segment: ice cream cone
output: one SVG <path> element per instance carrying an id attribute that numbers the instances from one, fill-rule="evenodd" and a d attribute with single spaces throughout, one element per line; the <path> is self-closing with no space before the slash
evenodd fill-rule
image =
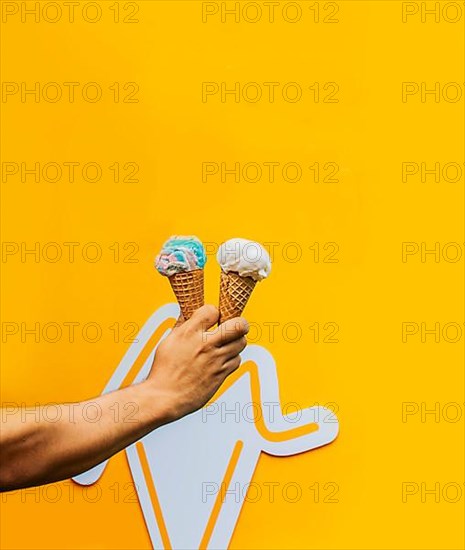
<path id="1" fill-rule="evenodd" d="M 252 277 L 245 276 L 241 276 L 237 273 L 231 271 L 226 273 L 222 270 L 221 274 L 219 307 L 220 315 L 219 324 L 220 324 L 230 319 L 241 315 L 250 296 L 255 286 L 256 282 Z"/>
<path id="2" fill-rule="evenodd" d="M 188 320 L 197 309 L 204 305 L 204 269 L 198 269 L 191 271 L 176 273 L 169 277 L 169 280 L 172 288 L 180 307 L 183 316 L 185 320 Z"/>
<path id="3" fill-rule="evenodd" d="M 160 274 L 169 278 L 170 283 L 179 304 L 183 318 L 186 320 L 190 318 L 194 312 L 204 304 L 204 273 L 203 269 L 206 261 L 205 249 L 201 241 L 196 236 L 182 236 L 176 235 L 171 237 L 164 243 L 162 248 L 155 260 L 155 267 Z"/>

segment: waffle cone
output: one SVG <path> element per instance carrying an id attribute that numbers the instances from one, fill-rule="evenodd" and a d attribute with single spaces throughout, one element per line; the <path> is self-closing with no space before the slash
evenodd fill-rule
<path id="1" fill-rule="evenodd" d="M 189 319 L 197 309 L 204 305 L 204 273 L 203 269 L 198 269 L 193 271 L 177 273 L 168 278 L 172 288 L 180 307 L 183 316 L 185 320 Z"/>
<path id="2" fill-rule="evenodd" d="M 230 272 L 226 273 L 221 271 L 219 308 L 220 314 L 219 324 L 220 324 L 230 319 L 241 315 L 250 296 L 255 286 L 256 281 L 250 277 L 242 277 L 234 272 Z"/>

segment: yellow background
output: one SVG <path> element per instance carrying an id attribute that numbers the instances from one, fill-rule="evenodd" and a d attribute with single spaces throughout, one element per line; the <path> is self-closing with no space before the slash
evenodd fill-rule
<path id="1" fill-rule="evenodd" d="M 210 244 L 236 235 L 276 244 L 272 276 L 256 289 L 245 316 L 264 330 L 259 342 L 276 358 L 282 403 L 337 403 L 341 433 L 335 443 L 319 450 L 284 459 L 262 455 L 253 481 L 279 483 L 276 502 L 245 503 L 230 548 L 399 549 L 463 549 L 464 474 L 463 419 L 456 423 L 417 415 L 402 423 L 402 403 L 461 403 L 463 413 L 463 342 L 421 342 L 419 334 L 402 343 L 402 322 L 463 323 L 463 262 L 421 260 L 420 253 L 402 263 L 402 242 L 459 243 L 463 250 L 463 177 L 456 183 L 413 177 L 402 183 L 402 162 L 464 162 L 464 104 L 415 95 L 402 103 L 402 82 L 464 84 L 464 13 L 458 24 L 413 16 L 402 23 L 402 1 L 338 1 L 338 23 L 323 23 L 328 3 L 319 2 L 320 22 L 315 23 L 308 2 L 300 2 L 302 19 L 293 24 L 284 21 L 278 7 L 275 22 L 221 21 L 219 14 L 202 23 L 202 1 L 139 1 L 138 24 L 114 23 L 111 2 L 100 2 L 103 18 L 94 24 L 84 21 L 77 8 L 75 23 L 22 22 L 18 14 L 2 24 L 2 80 L 10 82 L 98 82 L 105 93 L 100 102 L 21 102 L 17 94 L 2 104 L 2 162 L 97 162 L 105 169 L 101 181 L 21 182 L 17 175 L 2 183 L 2 242 L 32 243 L 98 242 L 104 252 L 101 261 L 49 262 L 10 256 L 2 265 L 2 319 L 3 323 L 96 322 L 102 327 L 102 339 L 93 344 L 78 336 L 73 344 L 64 337 L 56 344 L 11 336 L 2 347 L 1 402 L 40 403 L 82 400 L 100 394 L 129 344 L 114 341 L 109 325 L 133 322 L 140 326 L 156 308 L 172 299 L 169 286 L 152 268 L 153 257 L 164 239 L 171 234 L 196 234 Z M 150 548 L 150 543 L 138 502 L 114 502 L 114 482 L 121 491 L 131 478 L 124 453 L 113 458 L 99 483 L 103 495 L 95 504 L 84 501 L 81 487 L 73 486 L 73 503 L 63 482 L 60 502 L 52 503 L 38 493 L 4 496 L 1 511 L 1 547 L 5 549 Z M 268 162 L 299 162 L 304 170 L 301 181 L 222 182 L 217 175 L 202 183 L 202 162 Z M 271 82 L 299 82 L 304 90 L 301 101 L 221 102 L 217 94 L 202 103 L 202 82 Z M 457 504 L 418 495 L 402 502 L 402 483 L 460 483 L 463 493 Z M 313 183 L 307 165 L 335 161 L 339 166 L 339 183 Z M 135 161 L 140 166 L 138 183 L 114 183 L 108 165 Z M 115 103 L 108 87 L 115 82 L 138 82 L 138 103 Z M 315 102 L 307 88 L 314 83 L 338 82 L 338 103 Z M 314 343 L 310 324 L 337 322 L 339 343 Z M 315 262 L 309 247 L 314 243 L 338 242 L 337 263 Z M 137 263 L 115 262 L 110 245 L 137 242 Z M 219 271 L 211 255 L 206 270 L 206 300 L 216 303 Z M 282 497 L 281 488 L 291 481 L 302 486 L 302 499 L 292 504 Z M 288 321 L 302 326 L 302 337 L 296 344 L 285 340 L 281 331 Z M 291 263 L 282 256 L 288 242 L 301 246 L 302 259 Z M 323 503 L 324 484 L 338 484 L 337 503 Z M 279 322 L 274 342 L 267 336 L 266 322 Z M 308 487 L 319 482 L 319 503 Z"/>

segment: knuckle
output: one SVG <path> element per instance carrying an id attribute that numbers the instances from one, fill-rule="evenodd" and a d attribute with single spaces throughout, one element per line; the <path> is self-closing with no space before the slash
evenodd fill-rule
<path id="1" fill-rule="evenodd" d="M 218 308 L 215 306 L 211 304 L 207 304 L 201 307 L 204 316 L 210 318 L 214 318 L 218 317 L 219 313 Z"/>
<path id="2" fill-rule="evenodd" d="M 206 337 L 205 333 L 203 333 L 199 340 L 198 345 L 199 351 L 203 353 L 207 353 L 211 350 L 213 346 L 211 341 Z"/>
<path id="3" fill-rule="evenodd" d="M 215 346 L 214 345 L 214 341 L 213 337 L 214 333 L 212 332 L 206 331 L 202 331 L 200 339 L 202 344 L 205 349 L 210 349 Z"/>
<path id="4" fill-rule="evenodd" d="M 243 318 L 241 318 L 242 333 L 246 334 L 249 332 L 250 328 L 249 323 Z"/>
<path id="5" fill-rule="evenodd" d="M 219 313 L 218 309 L 215 305 L 211 304 L 207 304 L 204 306 L 207 312 L 212 313 L 214 314 Z"/>
<path id="6" fill-rule="evenodd" d="M 216 348 L 212 343 L 207 341 L 203 341 L 201 345 L 201 353 L 207 355 L 213 353 L 211 352 L 216 353 Z"/>
<path id="7" fill-rule="evenodd" d="M 233 370 L 237 370 L 239 367 L 241 363 L 241 358 L 238 356 L 232 360 L 232 368 Z"/>
<path id="8" fill-rule="evenodd" d="M 184 335 L 188 337 L 195 333 L 195 325 L 191 324 L 190 320 L 181 325 L 179 328 L 180 332 Z"/>

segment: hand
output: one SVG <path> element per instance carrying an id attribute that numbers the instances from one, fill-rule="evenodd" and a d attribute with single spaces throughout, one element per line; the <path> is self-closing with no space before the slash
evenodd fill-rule
<path id="1" fill-rule="evenodd" d="M 241 318 L 230 319 L 212 331 L 208 331 L 218 322 L 219 314 L 218 309 L 211 305 L 205 305 L 196 311 L 188 321 L 177 323 L 170 334 L 158 347 L 147 382 L 151 385 L 156 393 L 163 395 L 169 409 L 168 416 L 172 421 L 203 407 L 219 388 L 227 376 L 239 367 L 241 360 L 239 355 L 246 345 L 245 336 L 249 329 L 247 322 Z"/>

